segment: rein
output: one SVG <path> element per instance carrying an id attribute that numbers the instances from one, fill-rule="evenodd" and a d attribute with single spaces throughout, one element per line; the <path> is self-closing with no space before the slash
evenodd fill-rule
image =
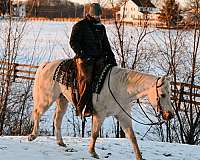
<path id="1" fill-rule="evenodd" d="M 158 87 L 158 82 L 161 77 L 159 77 L 158 79 L 157 77 L 156 83 L 156 87 L 157 101 L 157 113 L 159 111 L 161 115 L 163 112 L 163 110 L 160 102 L 160 98 L 158 92 L 158 88 L 160 88 L 164 83 L 165 82 L 161 83 Z"/>
<path id="2" fill-rule="evenodd" d="M 144 125 L 161 125 L 165 122 L 164 121 L 160 122 L 154 122 L 148 118 L 152 123 L 144 123 L 137 120 L 130 115 L 118 101 L 114 95 L 110 87 L 110 77 L 112 69 L 112 67 L 109 72 L 108 79 L 108 87 L 111 94 L 113 98 L 118 105 L 121 109 L 129 118 L 138 123 Z M 146 115 L 145 111 L 142 109 L 145 114 Z M 156 84 L 156 89 L 157 87 L 157 82 Z M 160 87 L 162 86 L 158 86 L 158 88 Z M 158 92 L 157 88 L 156 91 Z M 160 98 L 159 101 L 160 103 Z M 158 82 L 158 79 L 157 80 Z"/>

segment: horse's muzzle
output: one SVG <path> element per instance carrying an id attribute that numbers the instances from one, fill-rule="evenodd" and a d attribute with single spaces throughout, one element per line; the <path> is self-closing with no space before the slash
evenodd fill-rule
<path id="1" fill-rule="evenodd" d="M 173 118 L 174 118 L 174 114 L 169 111 L 164 111 L 162 114 L 163 119 L 165 120 L 169 120 Z"/>

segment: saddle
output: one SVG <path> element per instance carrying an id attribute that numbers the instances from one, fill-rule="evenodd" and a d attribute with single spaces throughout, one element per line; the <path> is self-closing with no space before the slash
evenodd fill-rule
<path id="1" fill-rule="evenodd" d="M 54 80 L 66 86 L 68 90 L 69 86 L 71 89 L 71 94 L 73 103 L 76 105 L 79 97 L 78 92 L 76 92 L 77 87 L 76 70 L 76 65 L 74 61 L 74 59 L 64 59 L 58 66 L 54 74 L 53 79 Z M 93 69 L 94 71 L 91 86 L 92 93 L 100 94 L 102 88 L 107 74 L 109 70 L 114 66 L 110 64 L 105 64 L 101 59 L 97 61 L 96 61 Z"/>

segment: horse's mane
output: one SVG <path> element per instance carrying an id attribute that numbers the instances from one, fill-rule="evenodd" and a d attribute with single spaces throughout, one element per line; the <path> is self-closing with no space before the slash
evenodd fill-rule
<path id="1" fill-rule="evenodd" d="M 124 83 L 129 83 L 127 82 L 132 81 L 132 83 L 134 83 L 138 85 L 139 84 L 148 83 L 148 85 L 155 83 L 155 80 L 159 77 L 157 77 L 154 75 L 146 73 L 142 73 L 142 72 L 135 71 L 131 69 L 117 67 L 113 67 L 116 69 L 113 70 L 113 74 L 115 75 L 119 74 L 119 80 Z"/>
<path id="2" fill-rule="evenodd" d="M 116 82 L 115 83 L 116 86 L 122 86 L 122 88 L 126 89 L 127 92 L 132 95 L 133 93 L 134 95 L 151 87 L 156 84 L 156 80 L 159 78 L 154 75 L 146 73 L 142 73 L 142 72 L 135 71 L 131 69 L 116 67 L 114 67 L 112 73 L 113 76 Z"/>

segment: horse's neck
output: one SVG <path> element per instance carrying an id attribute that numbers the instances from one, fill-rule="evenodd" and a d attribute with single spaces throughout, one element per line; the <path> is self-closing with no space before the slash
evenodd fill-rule
<path id="1" fill-rule="evenodd" d="M 127 89 L 127 77 L 128 73 L 127 69 L 117 67 L 113 67 L 110 77 L 110 86 L 112 90 L 115 94 L 115 95 L 120 97 L 122 96 L 124 98 L 128 96 Z"/>
<path id="2" fill-rule="evenodd" d="M 127 77 L 129 73 L 129 70 L 122 68 L 117 67 L 113 67 L 111 75 L 111 79 L 113 79 L 112 83 L 115 87 L 115 89 L 119 89 L 120 91 L 124 89 L 125 89 L 125 88 L 127 85 L 127 79 L 128 81 Z"/>
<path id="3" fill-rule="evenodd" d="M 127 101 L 131 101 L 147 95 L 147 93 L 148 89 L 154 85 L 156 81 L 156 77 L 152 75 L 142 73 L 134 71 L 129 69 L 114 67 L 111 74 L 112 89 L 115 93 L 115 94 L 119 96 L 123 96 L 124 99 L 127 99 Z"/>
<path id="4" fill-rule="evenodd" d="M 130 70 L 127 76 L 127 92 L 128 92 L 130 96 L 132 96 L 136 98 L 140 98 L 141 97 L 146 96 L 150 88 L 151 88 L 155 85 L 157 77 L 149 74 L 147 74 L 138 72 L 131 70 Z"/>

